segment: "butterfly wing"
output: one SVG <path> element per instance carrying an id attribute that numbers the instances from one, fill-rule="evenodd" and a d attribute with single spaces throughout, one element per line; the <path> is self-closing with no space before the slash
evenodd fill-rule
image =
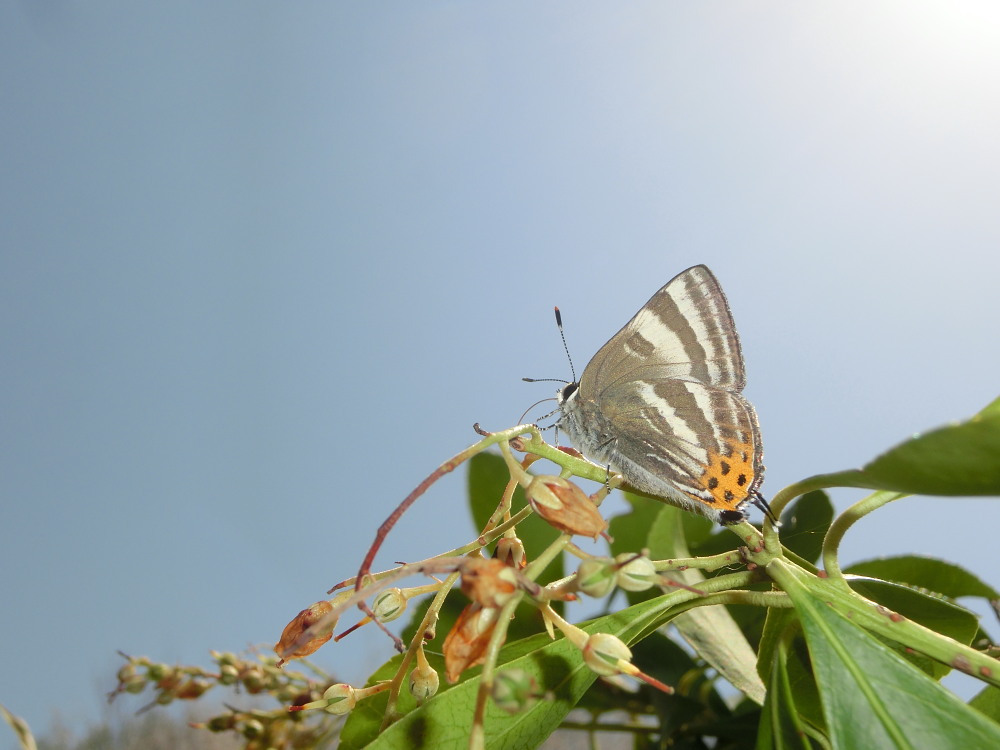
<path id="1" fill-rule="evenodd" d="M 699 265 L 682 272 L 654 294 L 632 319 L 602 347 L 587 366 L 580 381 L 585 394 L 600 398 L 600 391 L 632 380 L 657 380 L 667 378 L 685 378 L 737 392 L 745 386 L 745 373 L 739 341 L 727 301 L 717 280 L 707 267 Z"/>
<path id="2" fill-rule="evenodd" d="M 739 511 L 763 480 L 762 454 L 759 427 L 753 407 L 738 393 L 689 380 L 661 379 L 626 382 L 607 390 L 600 409 L 614 428 L 614 439 L 606 445 L 606 459 L 636 488 L 653 495 L 678 497 L 672 489 L 678 490 L 693 501 L 695 509 L 714 517 L 714 511 Z"/>
<path id="3" fill-rule="evenodd" d="M 740 393 L 745 384 L 745 371 L 739 340 L 726 298 L 713 274 L 704 266 L 695 266 L 678 275 L 653 295 L 638 313 L 598 351 L 583 373 L 577 395 L 579 412 L 569 433 L 587 434 L 584 452 L 622 472 L 630 485 L 649 494 L 670 497 L 719 521 L 721 511 L 738 512 L 763 480 L 761 437 L 754 409 Z"/>

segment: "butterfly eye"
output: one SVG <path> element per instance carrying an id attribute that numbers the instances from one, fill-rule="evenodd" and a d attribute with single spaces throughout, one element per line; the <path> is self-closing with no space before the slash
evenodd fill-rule
<path id="1" fill-rule="evenodd" d="M 575 382 L 572 382 L 563 387 L 560 392 L 560 396 L 563 401 L 567 400 L 577 391 L 579 387 L 579 383 Z"/>

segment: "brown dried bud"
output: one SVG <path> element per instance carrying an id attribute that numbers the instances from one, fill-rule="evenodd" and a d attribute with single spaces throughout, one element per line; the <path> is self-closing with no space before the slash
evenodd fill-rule
<path id="1" fill-rule="evenodd" d="M 179 699 L 190 700 L 197 699 L 209 689 L 212 687 L 212 684 L 204 680 L 196 679 L 191 679 L 178 687 L 175 691 L 175 697 Z"/>
<path id="2" fill-rule="evenodd" d="M 443 648 L 446 676 L 449 683 L 455 683 L 466 669 L 481 662 L 496 623 L 497 610 L 483 608 L 480 604 L 472 603 L 464 608 L 444 641 Z"/>
<path id="3" fill-rule="evenodd" d="M 332 621 L 325 632 L 307 641 L 288 653 L 305 631 L 333 609 L 329 601 L 322 600 L 301 611 L 292 619 L 284 629 L 280 638 L 274 649 L 280 658 L 277 664 L 279 667 L 288 661 L 305 657 L 313 653 L 332 638 L 332 633 L 337 621 Z"/>
<path id="4" fill-rule="evenodd" d="M 517 590 L 517 574 L 501 560 L 497 559 L 468 558 L 462 564 L 461 590 L 474 602 L 486 608 L 498 608 L 504 605 Z"/>
<path id="5" fill-rule="evenodd" d="M 499 538 L 494 554 L 495 558 L 501 560 L 508 566 L 522 571 L 527 565 L 526 553 L 522 541 L 516 537 L 505 537 Z"/>
<path id="6" fill-rule="evenodd" d="M 554 476 L 536 476 L 525 490 L 528 500 L 535 512 L 553 527 L 565 533 L 590 537 L 596 539 L 608 526 L 595 505 L 579 487 L 565 479 Z"/>

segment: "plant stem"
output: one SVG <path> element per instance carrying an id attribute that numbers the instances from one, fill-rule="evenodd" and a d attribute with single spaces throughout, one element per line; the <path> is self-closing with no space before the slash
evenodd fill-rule
<path id="1" fill-rule="evenodd" d="M 889 503 L 907 496 L 907 494 L 887 491 L 877 491 L 857 502 L 835 518 L 828 530 L 823 542 L 822 555 L 825 570 L 829 577 L 843 581 L 843 576 L 839 563 L 837 554 L 839 545 L 848 530 L 859 520 L 875 510 L 880 508 Z"/>

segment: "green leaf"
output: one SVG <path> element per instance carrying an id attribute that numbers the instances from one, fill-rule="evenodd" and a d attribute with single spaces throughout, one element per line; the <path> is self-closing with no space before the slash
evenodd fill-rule
<path id="1" fill-rule="evenodd" d="M 788 749 L 809 750 L 812 746 L 807 737 L 801 714 L 796 706 L 798 694 L 793 687 L 787 668 L 786 646 L 784 643 L 777 651 L 768 680 L 766 700 L 764 704 L 758 729 L 756 746 L 757 750 L 783 750 Z"/>
<path id="2" fill-rule="evenodd" d="M 995 722 L 1000 723 L 1000 689 L 992 685 L 987 685 L 970 701 L 969 705 Z"/>
<path id="3" fill-rule="evenodd" d="M 758 673 L 766 680 L 773 680 L 773 665 L 779 658 L 783 660 L 782 668 L 787 674 L 786 678 L 795 697 L 796 710 L 802 720 L 823 733 L 825 727 L 821 701 L 797 614 L 794 609 L 769 608 L 758 652 Z M 779 651 L 785 652 L 779 657 Z"/>
<path id="4" fill-rule="evenodd" d="M 904 585 L 878 579 L 852 576 L 846 579 L 852 589 L 868 599 L 882 605 L 900 615 L 936 632 L 967 645 L 971 643 L 978 630 L 978 615 L 950 601 Z"/>
<path id="5" fill-rule="evenodd" d="M 809 562 L 816 562 L 820 556 L 824 537 L 833 519 L 834 509 L 828 495 L 821 490 L 815 490 L 799 497 L 782 515 L 781 541 L 783 546 Z"/>
<path id="6" fill-rule="evenodd" d="M 832 747 L 846 749 L 912 748 L 938 750 L 1000 747 L 1000 728 L 900 657 L 896 653 L 830 607 L 795 576 L 781 576 L 785 588 L 794 601 L 805 632 L 812 664 L 820 690 Z"/>
<path id="7" fill-rule="evenodd" d="M 848 582 L 852 589 L 868 599 L 882 605 L 890 610 L 927 628 L 966 645 L 970 644 L 979 631 L 979 619 L 976 614 L 947 600 L 935 597 L 906 586 L 871 578 L 848 577 Z M 926 657 L 911 649 L 891 641 L 883 641 L 888 647 L 927 674 L 939 679 L 951 671 L 951 667 Z"/>
<path id="8" fill-rule="evenodd" d="M 1000 452 L 1000 413 L 992 412 L 986 415 L 979 415 L 964 423 L 937 429 L 907 441 L 879 457 L 864 467 L 863 471 L 881 485 L 882 489 L 932 495 L 1000 495 L 1000 461 L 996 460 Z"/>
<path id="9" fill-rule="evenodd" d="M 1000 413 L 999 398 L 967 421 L 942 427 L 914 437 L 887 451 L 860 469 L 812 477 L 802 484 L 816 487 L 847 486 L 926 495 L 961 496 L 1000 495 Z"/>
<path id="10" fill-rule="evenodd" d="M 846 573 L 874 577 L 922 588 L 953 598 L 967 596 L 984 598 L 990 601 L 1000 599 L 1000 593 L 972 573 L 957 565 L 943 560 L 918 555 L 902 555 L 890 557 L 877 558 L 852 564 L 843 571 Z"/>
<path id="11" fill-rule="evenodd" d="M 979 413 L 980 416 L 998 414 L 1000 414 L 1000 397 L 997 398 L 981 410 Z"/>

